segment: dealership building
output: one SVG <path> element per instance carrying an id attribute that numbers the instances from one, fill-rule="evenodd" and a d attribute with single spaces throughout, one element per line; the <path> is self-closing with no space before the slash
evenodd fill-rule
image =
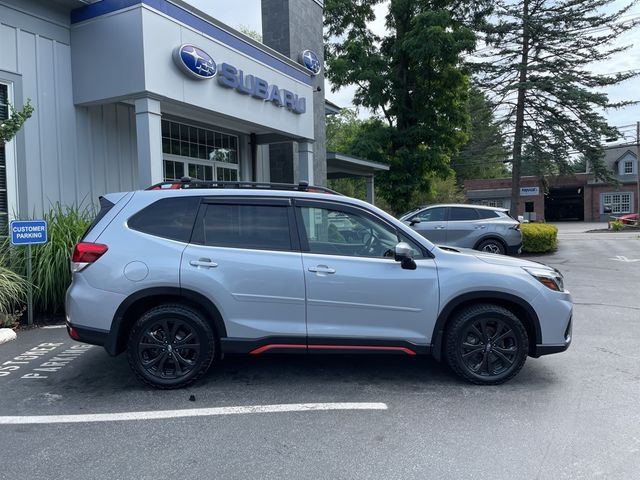
<path id="1" fill-rule="evenodd" d="M 105 193 L 143 188 L 159 182 L 189 176 L 204 180 L 326 183 L 328 171 L 332 178 L 356 175 L 367 176 L 372 200 L 374 171 L 389 167 L 325 151 L 325 114 L 335 112 L 335 107 L 324 101 L 322 0 L 262 0 L 262 44 L 180 0 L 0 0 L 0 121 L 9 115 L 8 103 L 21 110 L 29 98 L 36 111 L 13 140 L 0 148 L 0 228 L 6 233 L 8 219 L 47 212 L 53 203 L 86 205 Z"/>
<path id="2" fill-rule="evenodd" d="M 638 162 L 636 145 L 609 146 L 605 151 L 604 160 L 611 172 L 613 181 L 606 182 L 597 179 L 589 172 L 568 176 L 548 177 L 543 183 L 538 177 L 526 176 L 521 178 L 519 196 L 519 215 L 530 221 L 540 222 L 559 221 L 583 221 L 597 222 L 609 220 L 611 216 L 617 216 L 637 212 L 637 195 L 640 190 L 638 183 Z M 465 193 L 468 202 L 504 208 L 510 208 L 511 178 L 477 179 L 464 181 Z"/>

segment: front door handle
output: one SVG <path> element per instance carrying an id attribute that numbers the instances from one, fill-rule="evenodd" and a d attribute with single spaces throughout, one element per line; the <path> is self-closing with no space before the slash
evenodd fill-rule
<path id="1" fill-rule="evenodd" d="M 328 274 L 335 274 L 336 270 L 325 265 L 319 265 L 315 267 L 309 267 L 308 269 L 310 272 Z"/>
<path id="2" fill-rule="evenodd" d="M 447 227 L 440 225 L 442 226 L 435 226 L 434 229 L 439 230 L 445 229 Z"/>
<path id="3" fill-rule="evenodd" d="M 198 260 L 192 260 L 189 262 L 191 266 L 209 268 L 214 268 L 218 266 L 218 264 L 214 262 L 207 258 L 201 258 Z"/>
<path id="4" fill-rule="evenodd" d="M 488 228 L 484 225 L 480 226 L 475 226 L 475 229 L 484 229 Z"/>

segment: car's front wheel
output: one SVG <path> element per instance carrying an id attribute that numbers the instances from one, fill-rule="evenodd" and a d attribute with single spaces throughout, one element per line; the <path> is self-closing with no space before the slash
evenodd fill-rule
<path id="1" fill-rule="evenodd" d="M 130 366 L 138 378 L 146 384 L 156 388 L 165 389 L 181 388 L 194 382 L 207 371 L 213 360 L 215 352 L 215 339 L 213 329 L 202 317 L 200 313 L 186 306 L 168 304 L 155 307 L 148 311 L 136 321 L 131 331 L 128 342 L 127 355 Z"/>
<path id="2" fill-rule="evenodd" d="M 446 338 L 446 357 L 449 365 L 459 376 L 473 383 L 485 385 L 494 385 L 503 383 L 515 376 L 524 365 L 528 352 L 528 339 L 527 332 L 522 322 L 510 311 L 500 306 L 488 304 L 481 304 L 466 308 L 457 315 L 447 329 Z"/>

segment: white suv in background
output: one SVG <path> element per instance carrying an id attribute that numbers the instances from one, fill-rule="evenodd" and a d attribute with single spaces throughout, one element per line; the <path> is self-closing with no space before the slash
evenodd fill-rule
<path id="1" fill-rule="evenodd" d="M 401 216 L 400 220 L 413 228 L 430 241 L 439 245 L 446 245 L 465 248 L 470 248 L 490 253 L 515 255 L 521 252 L 522 244 L 522 235 L 519 222 L 511 217 L 507 209 L 477 205 L 453 204 L 444 204 L 418 208 Z"/>

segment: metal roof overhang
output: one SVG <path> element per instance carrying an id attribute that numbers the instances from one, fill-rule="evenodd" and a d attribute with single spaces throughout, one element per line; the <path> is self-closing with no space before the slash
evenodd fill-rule
<path id="1" fill-rule="evenodd" d="M 351 177 L 368 177 L 373 176 L 377 171 L 389 171 L 389 165 L 377 162 L 359 158 L 335 152 L 327 152 L 327 178 L 332 179 Z"/>
<path id="2" fill-rule="evenodd" d="M 506 198 L 510 197 L 511 193 L 511 189 L 504 188 L 502 189 L 473 190 L 467 190 L 466 195 L 468 199 L 485 199 L 502 198 Z"/>

